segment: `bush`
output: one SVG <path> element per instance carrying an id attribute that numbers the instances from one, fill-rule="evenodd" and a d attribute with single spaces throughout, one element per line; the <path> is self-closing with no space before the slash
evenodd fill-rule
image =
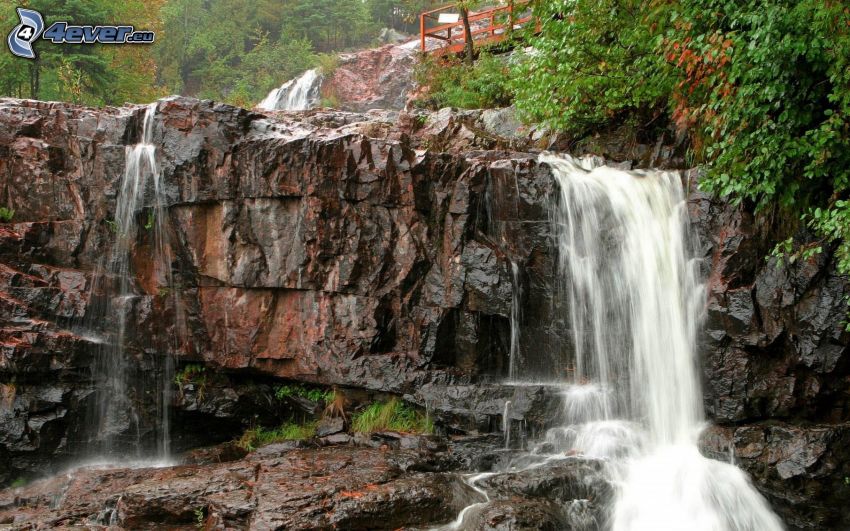
<path id="1" fill-rule="evenodd" d="M 355 433 L 371 433 L 381 431 L 395 431 L 409 433 L 421 433 L 428 434 L 433 433 L 434 427 L 431 419 L 395 398 L 385 402 L 374 402 L 353 417 L 352 428 Z"/>
<path id="2" fill-rule="evenodd" d="M 515 93 L 517 108 L 525 119 L 575 134 L 584 133 L 603 126 L 628 114 L 651 115 L 664 107 L 675 82 L 670 73 L 673 69 L 655 49 L 660 36 L 663 13 L 658 6 L 670 5 L 649 0 L 577 0 L 569 2 L 539 2 L 534 11 L 541 21 L 541 36 L 532 40 L 534 51 L 521 60 L 515 69 L 511 86 Z"/>
<path id="3" fill-rule="evenodd" d="M 433 108 L 452 107 L 472 109 L 510 106 L 513 99 L 509 86 L 510 69 L 508 64 L 501 58 L 482 52 L 474 66 L 470 67 L 457 58 L 434 59 L 426 57 L 416 68 L 415 77 L 419 85 L 427 88 L 427 94 L 417 102 L 421 106 Z"/>
<path id="4" fill-rule="evenodd" d="M 0 221 L 8 223 L 11 222 L 15 214 L 15 210 L 5 207 L 0 207 Z"/>

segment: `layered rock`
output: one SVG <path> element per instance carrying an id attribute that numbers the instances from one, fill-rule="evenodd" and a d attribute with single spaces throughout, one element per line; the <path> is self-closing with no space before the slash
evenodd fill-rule
<path id="1" fill-rule="evenodd" d="M 165 182 L 174 285 L 166 286 L 150 268 L 151 238 L 141 230 L 133 255 L 138 305 L 127 354 L 142 373 L 171 341 L 178 364 L 199 363 L 213 376 L 204 391 L 175 392 L 175 437 L 183 448 L 232 437 L 257 414 L 272 421 L 281 413 L 268 406 L 274 384 L 286 379 L 404 396 L 434 411 L 442 425 L 455 432 L 500 430 L 503 402 L 513 401 L 512 419 L 538 431 L 556 419 L 557 402 L 545 388 L 521 389 L 495 385 L 507 376 L 513 294 L 520 293 L 522 343 L 518 355 L 524 375 L 554 379 L 568 375 L 571 348 L 557 304 L 548 207 L 557 186 L 547 168 L 537 163 L 535 149 L 560 146 L 556 134 L 513 128 L 509 112 L 363 113 L 326 112 L 261 114 L 192 99 L 176 98 L 160 101 L 153 135 Z M 89 380 L 94 353 L 110 324 L 89 322 L 92 278 L 113 240 L 110 225 L 124 165 L 124 148 L 138 141 L 142 108 L 92 110 L 63 104 L 5 100 L 0 105 L 0 172 L 4 205 L 16 209 L 13 222 L 0 224 L 0 401 L 0 479 L 7 481 L 75 456 L 95 383 Z M 693 189 L 689 201 L 708 281 L 707 324 L 702 346 L 707 411 L 721 427 L 708 445 L 718 455 L 734 444 L 740 461 L 788 520 L 802 526 L 808 515 L 821 526 L 845 523 L 840 512 L 818 503 L 817 481 L 834 486 L 832 493 L 842 493 L 847 386 L 845 280 L 836 275 L 830 253 L 791 264 L 763 260 L 781 231 L 779 225 L 753 216 L 746 207 L 715 201 Z M 627 164 L 682 164 L 673 145 L 633 146 L 620 150 L 602 138 L 585 146 Z M 223 427 L 215 434 L 198 429 L 212 418 Z M 179 317 L 163 300 L 177 293 Z M 535 512 L 550 514 L 548 502 L 533 502 Z"/>
<path id="2" fill-rule="evenodd" d="M 747 470 L 787 522 L 802 529 L 844 528 L 850 525 L 850 515 L 840 506 L 848 491 L 847 442 L 850 389 L 846 327 L 850 286 L 846 278 L 837 274 L 831 248 L 826 246 L 823 253 L 807 259 L 769 257 L 775 243 L 791 234 L 805 246 L 817 242 L 813 236 L 778 214 L 754 215 L 746 205 L 735 206 L 716 201 L 695 190 L 690 204 L 702 244 L 708 294 L 702 347 L 706 412 L 719 425 L 704 436 L 707 452 L 727 460 L 732 449 L 737 464 Z"/>

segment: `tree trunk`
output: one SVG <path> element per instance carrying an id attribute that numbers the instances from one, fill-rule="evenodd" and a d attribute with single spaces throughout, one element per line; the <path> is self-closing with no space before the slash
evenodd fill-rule
<path id="1" fill-rule="evenodd" d="M 465 59 L 467 64 L 471 66 L 474 62 L 474 49 L 471 28 L 469 20 L 469 9 L 462 7 L 460 8 L 464 29 L 465 51 Z"/>

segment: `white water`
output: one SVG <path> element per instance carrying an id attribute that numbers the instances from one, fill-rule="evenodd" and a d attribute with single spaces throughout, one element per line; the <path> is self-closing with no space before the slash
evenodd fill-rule
<path id="1" fill-rule="evenodd" d="M 549 442 L 585 456 L 605 459 L 617 491 L 609 524 L 614 530 L 763 531 L 782 529 L 782 524 L 742 471 L 732 465 L 704 458 L 696 445 L 704 425 L 696 353 L 696 336 L 705 299 L 696 261 L 691 258 L 689 226 L 682 183 L 677 172 L 625 171 L 596 165 L 591 161 L 543 155 L 540 160 L 551 167 L 562 191 L 551 213 L 559 259 L 560 295 L 568 300 L 569 324 L 575 350 L 573 381 L 564 391 L 566 426 L 549 432 Z"/>
<path id="2" fill-rule="evenodd" d="M 511 427 L 511 415 L 510 411 L 511 405 L 511 401 L 507 400 L 504 405 L 502 417 L 502 428 L 504 440 L 505 449 L 510 449 L 510 445 L 511 441 L 510 437 Z"/>
<path id="3" fill-rule="evenodd" d="M 319 101 L 323 77 L 319 69 L 313 69 L 305 72 L 297 78 L 288 81 L 278 88 L 271 91 L 263 101 L 259 103 L 258 108 L 266 110 L 308 110 L 316 106 Z"/>
<path id="4" fill-rule="evenodd" d="M 549 213 L 558 260 L 556 304 L 568 312 L 563 321 L 573 363 L 566 371 L 566 381 L 544 384 L 559 389 L 563 400 L 562 425 L 548 431 L 543 441 L 527 453 L 517 455 L 500 473 L 509 474 L 572 458 L 597 459 L 604 463 L 603 471 L 616 490 L 613 500 L 574 500 L 563 508 L 573 528 L 624 531 L 775 531 L 784 527 L 746 475 L 732 464 L 708 459 L 699 454 L 698 439 L 705 426 L 696 353 L 696 339 L 706 298 L 695 259 L 684 191 L 679 173 L 647 171 L 625 171 L 604 166 L 597 160 L 542 155 L 540 161 L 550 166 L 561 190 Z M 535 385 L 535 382 L 518 380 L 524 360 L 519 357 L 519 330 L 511 330 L 509 386 Z M 463 529 L 463 518 L 486 503 L 479 501 L 471 504 L 448 529 Z M 512 329 L 520 327 L 518 289 L 515 285 L 511 321 Z M 588 504 L 609 504 L 606 520 L 597 522 Z M 511 404 L 508 400 L 503 413 L 503 431 L 507 425 Z M 512 262 L 513 281 L 518 284 L 520 278 Z M 530 347 L 524 356 L 534 356 Z"/>
<path id="5" fill-rule="evenodd" d="M 173 373 L 173 362 L 167 348 L 162 352 L 154 394 L 148 388 L 150 382 L 137 380 L 128 361 L 128 328 L 137 312 L 141 297 L 136 292 L 131 264 L 133 250 L 139 237 L 141 224 L 151 234 L 153 270 L 159 285 L 169 288 L 172 284 L 170 247 L 167 243 L 164 221 L 167 215 L 161 174 L 156 159 L 156 148 L 152 141 L 157 102 L 146 107 L 143 119 L 141 142 L 125 148 L 125 168 L 117 198 L 115 216 L 112 226 L 114 240 L 105 270 L 93 281 L 106 298 L 105 307 L 98 319 L 114 320 L 113 341 L 105 342 L 100 349 L 94 376 L 98 384 L 94 415 L 90 422 L 90 453 L 102 459 L 127 456 L 126 451 L 131 448 L 137 460 L 144 457 L 144 448 L 155 446 L 157 460 L 167 459 L 170 453 L 170 424 L 169 411 Z M 142 419 L 139 407 L 145 393 L 155 397 L 156 419 Z M 154 446 L 141 437 L 154 432 L 156 439 Z M 133 432 L 129 434 L 122 428 L 129 423 Z M 146 205 L 146 197 L 151 192 L 153 201 Z"/>
<path id="6" fill-rule="evenodd" d="M 518 372 L 520 349 L 520 322 L 522 317 L 521 313 L 522 297 L 522 289 L 519 266 L 513 260 L 511 263 L 512 285 L 512 298 L 510 316 L 510 341 L 509 364 L 509 380 L 514 381 L 518 376 Z"/>

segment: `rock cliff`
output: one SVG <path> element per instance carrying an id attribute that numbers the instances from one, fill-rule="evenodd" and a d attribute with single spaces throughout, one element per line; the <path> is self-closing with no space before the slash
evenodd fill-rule
<path id="1" fill-rule="evenodd" d="M 401 396 L 428 408 L 453 432 L 498 431 L 507 390 L 496 384 L 508 374 L 511 305 L 519 292 L 522 339 L 519 356 L 525 375 L 568 373 L 570 347 L 553 298 L 555 268 L 547 207 L 557 186 L 546 166 L 537 163 L 536 151 L 561 145 L 558 138 L 539 131 L 518 129 L 502 111 L 425 113 L 371 112 L 258 113 L 184 97 L 160 101 L 153 134 L 164 177 L 174 284 L 166 287 L 150 268 L 151 237 L 141 232 L 132 255 L 138 310 L 128 338 L 128 357 L 142 374 L 170 343 L 178 365 L 201 364 L 212 377 L 203 394 L 176 394 L 174 436 L 178 451 L 231 438 L 257 418 L 279 415 L 268 403 L 275 382 L 298 381 Z M 97 382 L 91 379 L 93 352 L 111 325 L 90 322 L 93 278 L 113 240 L 112 227 L 126 146 L 139 141 L 143 107 L 93 109 L 55 103 L 3 99 L 0 103 L 0 200 L 16 213 L 0 231 L 0 480 L 58 468 L 79 455 L 86 416 Z M 705 437 L 706 451 L 722 457 L 731 448 L 789 524 L 813 528 L 850 524 L 837 501 L 848 494 L 848 335 L 844 330 L 848 283 L 836 274 L 830 253 L 792 264 L 765 258 L 781 222 L 711 198 L 696 190 L 697 172 L 684 172 L 692 189 L 689 206 L 700 240 L 708 291 L 702 354 L 706 408 L 715 425 Z M 557 408 L 543 386 L 510 391 L 513 418 L 532 430 L 543 429 Z M 682 165 L 674 145 L 599 148 L 597 153 L 626 164 Z M 163 301 L 173 294 L 178 298 L 179 317 Z M 445 489 L 440 476 L 420 489 Z"/>

